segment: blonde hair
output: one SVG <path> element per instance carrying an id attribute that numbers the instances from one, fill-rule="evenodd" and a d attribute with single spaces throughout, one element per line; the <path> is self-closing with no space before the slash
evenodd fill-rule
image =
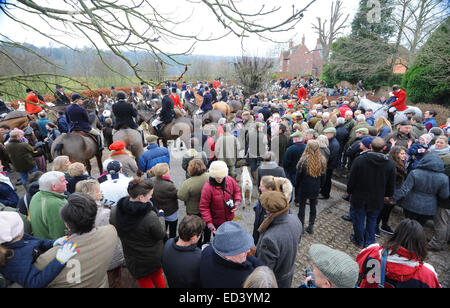
<path id="1" fill-rule="evenodd" d="M 166 163 L 162 163 L 155 165 L 150 171 L 150 175 L 152 176 L 161 177 L 169 171 L 169 165 Z"/>
<path id="2" fill-rule="evenodd" d="M 69 157 L 64 155 L 63 156 L 59 156 L 54 159 L 53 162 L 52 171 L 56 171 L 67 172 L 67 170 L 65 166 L 66 162 L 69 161 Z"/>
<path id="3" fill-rule="evenodd" d="M 377 130 L 377 135 L 379 135 L 383 127 L 388 126 L 392 132 L 392 126 L 390 122 L 388 121 L 386 117 L 382 116 L 378 118 L 377 118 L 375 122 L 375 126 Z"/>
<path id="4" fill-rule="evenodd" d="M 68 169 L 69 175 L 72 177 L 80 176 L 85 172 L 85 168 L 83 164 L 78 162 L 71 164 Z"/>
<path id="5" fill-rule="evenodd" d="M 329 142 L 328 137 L 324 135 L 321 135 L 316 139 L 319 144 L 320 149 L 321 148 L 324 148 L 329 146 Z"/>
<path id="6" fill-rule="evenodd" d="M 248 276 L 243 285 L 243 288 L 278 288 L 278 285 L 274 273 L 269 267 L 265 266 L 259 266 Z"/>
<path id="7" fill-rule="evenodd" d="M 100 184 L 98 181 L 93 179 L 91 179 L 87 180 L 81 181 L 76 184 L 75 191 L 76 192 L 82 193 L 90 196 L 95 200 L 96 200 L 96 196 L 100 190 Z"/>
<path id="8" fill-rule="evenodd" d="M 325 172 L 327 164 L 325 158 L 321 155 L 320 151 L 319 142 L 315 140 L 310 140 L 307 144 L 306 148 L 297 166 L 297 169 L 301 169 L 306 162 L 306 169 L 307 173 L 312 177 L 316 178 L 321 176 Z"/>

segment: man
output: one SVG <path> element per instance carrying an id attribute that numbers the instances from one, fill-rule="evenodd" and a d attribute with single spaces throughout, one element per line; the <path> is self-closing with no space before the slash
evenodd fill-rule
<path id="1" fill-rule="evenodd" d="M 211 97 L 212 95 L 212 102 L 213 104 L 218 102 L 217 97 L 218 95 L 216 90 L 211 83 L 209 86 Z"/>
<path id="2" fill-rule="evenodd" d="M 375 124 L 375 117 L 373 115 L 373 110 L 371 109 L 367 109 L 365 113 L 366 121 L 370 126 L 374 126 Z"/>
<path id="3" fill-rule="evenodd" d="M 321 244 L 312 244 L 309 250 L 309 254 L 313 264 L 314 286 L 318 288 L 355 288 L 359 277 L 359 266 L 352 257 L 338 250 L 336 250 Z M 309 286 L 312 281 L 313 277 L 310 276 L 306 278 L 304 285 L 300 288 L 309 288 Z"/>
<path id="4" fill-rule="evenodd" d="M 185 102 L 194 103 L 195 105 L 195 102 L 196 98 L 194 93 L 190 85 L 188 85 L 187 88 L 187 90 L 185 94 Z"/>
<path id="5" fill-rule="evenodd" d="M 157 143 L 158 137 L 153 135 L 151 135 L 146 138 L 148 145 L 147 150 L 143 153 L 139 159 L 139 168 L 142 172 L 146 172 L 150 170 L 155 166 L 160 163 L 166 163 L 170 165 L 170 153 L 167 148 L 163 147 L 159 147 Z"/>
<path id="6" fill-rule="evenodd" d="M 397 85 L 394 85 L 392 94 L 393 96 L 388 101 L 390 104 L 390 108 L 388 112 L 389 119 L 392 123 L 393 122 L 396 111 L 404 111 L 408 108 L 405 103 L 406 103 L 406 96 L 407 96 L 406 92 Z"/>
<path id="7" fill-rule="evenodd" d="M 172 122 L 172 121 L 175 117 L 174 107 L 174 103 L 173 101 L 168 94 L 168 89 L 166 88 L 162 88 L 161 91 L 162 96 L 163 94 L 162 105 L 161 110 L 158 118 L 152 122 L 152 125 L 156 131 L 158 136 L 161 137 L 162 135 L 162 130 L 163 126 Z"/>
<path id="8" fill-rule="evenodd" d="M 205 248 L 202 252 L 200 264 L 200 279 L 202 288 L 242 288 L 247 277 L 253 272 L 256 267 L 264 265 L 260 260 L 253 256 L 249 256 L 249 252 L 254 245 L 253 237 L 245 231 L 237 222 L 226 222 L 218 227 L 211 245 Z"/>
<path id="9" fill-rule="evenodd" d="M 122 165 L 119 161 L 111 161 L 105 166 L 107 171 L 106 175 L 102 176 L 98 179 L 100 183 L 100 189 L 102 192 L 102 196 L 101 203 L 105 204 L 111 207 L 116 206 L 119 200 L 124 197 L 128 196 L 127 190 L 129 182 L 133 179 L 124 175 Z"/>
<path id="10" fill-rule="evenodd" d="M 414 141 L 414 139 L 411 133 L 411 131 L 412 127 L 410 122 L 408 121 L 403 121 L 398 124 L 398 130 L 391 133 L 387 135 L 384 139 L 389 150 L 394 146 L 396 145 L 404 147 L 407 149 L 409 149 L 411 145 Z"/>
<path id="11" fill-rule="evenodd" d="M 95 129 L 91 127 L 89 116 L 86 110 L 83 106 L 83 102 L 82 97 L 78 93 L 74 93 L 71 98 L 72 100 L 72 104 L 66 108 L 66 118 L 69 125 L 69 133 L 76 131 L 81 131 L 92 135 L 96 137 L 97 143 L 97 147 L 98 152 L 103 151 L 102 141 L 100 132 Z"/>
<path id="12" fill-rule="evenodd" d="M 115 102 L 116 98 L 117 92 L 114 86 L 111 86 L 110 96 Z"/>
<path id="13" fill-rule="evenodd" d="M 256 180 L 256 172 L 267 150 L 267 135 L 264 130 L 265 126 L 263 123 L 255 123 L 254 127 L 250 130 L 247 136 L 246 144 L 248 145 L 248 156 L 250 161 L 251 169 L 251 173 L 255 182 Z"/>
<path id="14" fill-rule="evenodd" d="M 264 122 L 268 122 L 267 121 L 272 115 L 272 113 L 270 109 L 269 108 L 269 104 L 268 102 L 264 102 L 263 105 L 263 109 L 262 107 L 259 113 L 262 113 L 264 117 Z"/>
<path id="15" fill-rule="evenodd" d="M 424 119 L 423 125 L 426 127 L 427 131 L 430 131 L 432 127 L 437 127 L 436 120 L 435 118 L 437 114 L 437 112 L 433 110 L 427 110 L 424 114 L 425 121 Z"/>
<path id="16" fill-rule="evenodd" d="M 333 171 L 338 167 L 340 158 L 339 155 L 340 151 L 340 147 L 339 143 L 336 138 L 336 130 L 333 126 L 324 130 L 323 133 L 329 140 L 329 145 L 328 147 L 330 151 L 330 155 L 327 162 L 327 167 L 326 176 L 324 184 L 321 189 L 318 199 L 322 199 L 326 200 L 330 198 L 332 179 Z"/>
<path id="17" fill-rule="evenodd" d="M 349 110 L 346 110 L 343 117 L 345 118 L 344 128 L 345 126 L 345 128 L 349 133 L 350 134 L 352 130 L 357 124 L 353 117 L 353 112 L 350 108 Z"/>
<path id="18" fill-rule="evenodd" d="M 11 130 L 10 126 L 6 124 L 2 124 L 0 127 L 0 136 L 3 143 L 4 144 L 10 138 L 10 134 Z"/>
<path id="19" fill-rule="evenodd" d="M 211 95 L 209 87 L 205 87 L 205 91 L 203 94 L 203 102 L 200 108 L 203 112 L 204 113 L 205 113 L 213 109 L 212 102 L 212 95 Z"/>
<path id="20" fill-rule="evenodd" d="M 393 196 L 395 188 L 396 164 L 382 153 L 386 148 L 384 140 L 380 138 L 375 138 L 371 145 L 371 151 L 355 159 L 349 175 L 347 187 L 347 193 L 351 195 L 351 214 L 354 232 L 350 240 L 360 248 L 367 247 L 375 242 L 375 229 L 378 216 L 384 205 L 384 198 Z"/>
<path id="21" fill-rule="evenodd" d="M 56 91 L 54 94 L 56 105 L 68 105 L 70 104 L 70 100 L 65 93 L 64 94 L 63 87 L 60 85 L 56 85 Z"/>
<path id="22" fill-rule="evenodd" d="M 64 173 L 56 171 L 52 171 L 43 174 L 39 180 L 39 191 L 33 197 L 30 202 L 29 211 L 29 215 L 34 236 L 38 238 L 47 239 L 56 239 L 68 234 L 68 231 L 64 223 L 59 214 L 62 207 L 67 201 L 67 198 L 65 194 L 67 187 L 67 182 Z"/>
<path id="23" fill-rule="evenodd" d="M 356 86 L 358 92 L 363 91 L 365 91 L 365 88 L 364 88 L 362 80 L 359 80 L 359 81 Z"/>
<path id="24" fill-rule="evenodd" d="M 350 136 L 349 140 L 346 145 L 346 149 L 347 148 L 353 144 L 356 138 L 356 131 L 361 128 L 367 128 L 369 131 L 369 127 L 371 127 L 365 120 L 365 115 L 361 114 L 357 116 L 356 120 L 356 124 L 350 132 Z"/>
<path id="25" fill-rule="evenodd" d="M 179 97 L 177 93 L 177 88 L 172 88 L 172 92 L 170 96 L 174 103 L 174 108 L 178 108 L 183 109 L 183 105 L 182 105 Z"/>
<path id="26" fill-rule="evenodd" d="M 48 131 L 46 127 L 47 123 L 52 122 L 48 119 L 47 119 L 45 111 L 43 111 L 38 114 L 39 115 L 39 119 L 36 122 L 38 126 L 40 131 L 41 131 L 43 139 L 44 138 L 46 138 L 48 134 Z"/>
<path id="27" fill-rule="evenodd" d="M 329 128 L 333 128 L 334 126 L 332 122 L 330 120 L 330 113 L 326 112 L 324 112 L 322 116 L 322 120 L 317 122 L 314 127 L 314 129 L 317 133 L 318 135 L 322 135 L 324 131 L 325 130 Z"/>
<path id="28" fill-rule="evenodd" d="M 275 191 L 267 191 L 262 194 L 260 200 L 262 207 L 266 210 L 268 215 L 261 224 L 258 229 L 260 236 L 257 244 L 255 256 L 263 262 L 267 266 L 273 270 L 276 278 L 277 282 L 279 288 L 290 288 L 294 274 L 294 266 L 301 237 L 303 227 L 299 219 L 293 215 L 289 213 L 289 201 L 285 195 L 281 192 Z"/>
<path id="29" fill-rule="evenodd" d="M 35 93 L 31 89 L 27 89 L 26 91 L 27 95 L 25 99 L 25 109 L 26 113 L 31 115 L 35 115 L 44 110 L 40 107 L 44 105 L 47 106 L 43 101 L 39 99 Z"/>
<path id="30" fill-rule="evenodd" d="M 202 218 L 194 215 L 187 215 L 181 222 L 178 228 L 179 237 L 169 239 L 165 244 L 162 257 L 162 266 L 164 273 L 167 278 L 170 288 L 201 288 L 200 277 L 200 265 L 202 250 L 196 245 L 202 236 L 203 231 L 205 227 L 205 223 Z"/>
<path id="31" fill-rule="evenodd" d="M 275 136 L 271 141 L 271 151 L 277 154 L 277 161 L 280 166 L 282 165 L 283 161 L 283 157 L 289 145 L 289 138 L 286 134 L 286 130 L 287 130 L 286 126 L 282 124 L 280 124 L 279 128 L 279 132 L 278 136 Z"/>
<path id="32" fill-rule="evenodd" d="M 138 112 L 131 104 L 126 102 L 126 95 L 123 91 L 119 91 L 116 96 L 118 100 L 118 102 L 112 106 L 112 111 L 114 115 L 115 119 L 115 123 L 114 128 L 116 130 L 131 128 L 132 129 L 138 129 L 138 125 L 136 124 L 134 118 L 138 117 Z"/>
<path id="33" fill-rule="evenodd" d="M 283 167 L 285 171 L 287 177 L 291 182 L 295 188 L 295 184 L 297 169 L 297 165 L 299 160 L 303 154 L 307 144 L 304 143 L 304 135 L 298 131 L 291 136 L 293 143 L 287 150 L 283 158 Z"/>
<path id="34" fill-rule="evenodd" d="M 241 146 L 237 138 L 231 133 L 231 129 L 230 125 L 224 125 L 223 128 L 224 132 L 222 136 L 216 141 L 215 146 L 215 151 L 217 159 L 225 162 L 228 168 L 229 175 L 235 179 L 237 175 L 235 171 L 235 167 Z"/>
<path id="35" fill-rule="evenodd" d="M 228 93 L 226 89 L 222 86 L 221 87 L 222 91 L 221 92 L 221 101 L 226 102 L 228 102 Z"/>
<path id="36" fill-rule="evenodd" d="M 58 130 L 62 133 L 69 133 L 69 125 L 66 119 L 66 117 L 64 111 L 58 111 L 58 117 L 57 122 Z"/>
<path id="37" fill-rule="evenodd" d="M 298 102 L 301 102 L 303 100 L 308 100 L 308 97 L 307 88 L 306 84 L 302 86 L 299 89 L 297 94 L 298 98 Z"/>
<path id="38" fill-rule="evenodd" d="M 366 128 L 361 128 L 356 131 L 356 136 L 355 140 L 351 146 L 345 151 L 344 159 L 348 164 L 348 168 L 350 169 L 352 164 L 354 160 L 361 152 L 360 146 L 361 142 L 364 138 L 368 136 L 369 132 L 370 131 Z"/>
<path id="39" fill-rule="evenodd" d="M 421 136 L 428 133 L 427 129 L 426 128 L 422 123 L 422 117 L 418 115 L 414 115 L 411 120 L 410 122 L 412 127 L 411 128 L 411 134 L 415 139 L 419 139 L 420 137 Z"/>
<path id="40" fill-rule="evenodd" d="M 28 175 L 39 170 L 37 166 L 36 162 L 33 156 L 34 151 L 30 144 L 20 141 L 21 135 L 19 131 L 11 131 L 10 134 L 9 142 L 6 146 L 6 150 L 15 169 L 19 174 L 23 185 L 26 187 L 28 180 Z"/>

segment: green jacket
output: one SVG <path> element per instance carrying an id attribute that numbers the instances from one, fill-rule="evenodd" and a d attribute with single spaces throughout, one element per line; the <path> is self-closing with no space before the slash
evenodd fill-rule
<path id="1" fill-rule="evenodd" d="M 25 173 L 32 169 L 36 166 L 36 162 L 33 156 L 34 149 L 27 143 L 22 142 L 14 140 L 12 140 L 6 145 L 6 149 L 10 157 L 12 163 L 17 172 Z"/>
<path id="2" fill-rule="evenodd" d="M 202 188 L 209 178 L 209 173 L 205 173 L 200 176 L 196 176 L 188 179 L 183 183 L 177 194 L 178 199 L 184 201 L 186 206 L 186 213 L 189 215 L 200 215 L 199 205 L 201 197 Z"/>
<path id="3" fill-rule="evenodd" d="M 67 195 L 44 191 L 40 191 L 34 195 L 30 202 L 29 217 L 32 227 L 34 237 L 45 239 L 57 239 L 63 236 L 68 235 L 68 231 L 59 213 L 60 209 L 66 204 Z"/>
<path id="4" fill-rule="evenodd" d="M 328 128 L 334 127 L 333 123 L 329 120 L 324 126 L 322 122 L 323 121 L 318 121 L 315 126 L 314 129 L 317 133 L 318 135 L 322 135 L 324 130 Z"/>

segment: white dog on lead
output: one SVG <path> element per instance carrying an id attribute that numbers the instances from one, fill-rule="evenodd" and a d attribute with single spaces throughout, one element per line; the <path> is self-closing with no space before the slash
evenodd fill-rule
<path id="1" fill-rule="evenodd" d="M 251 205 L 253 187 L 252 178 L 249 171 L 248 167 L 244 166 L 242 168 L 241 183 L 240 181 L 241 187 L 242 199 L 243 209 L 245 209 L 246 203 L 246 192 L 249 192 L 249 205 Z"/>

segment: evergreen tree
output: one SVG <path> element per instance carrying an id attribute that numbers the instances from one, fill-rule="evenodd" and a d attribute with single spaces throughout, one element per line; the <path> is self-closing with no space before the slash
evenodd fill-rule
<path id="1" fill-rule="evenodd" d="M 359 9 L 352 23 L 352 35 L 357 38 L 362 38 L 374 40 L 382 40 L 386 41 L 391 37 L 392 37 L 395 31 L 395 26 L 392 15 L 394 10 L 394 6 L 391 0 L 360 0 Z"/>

